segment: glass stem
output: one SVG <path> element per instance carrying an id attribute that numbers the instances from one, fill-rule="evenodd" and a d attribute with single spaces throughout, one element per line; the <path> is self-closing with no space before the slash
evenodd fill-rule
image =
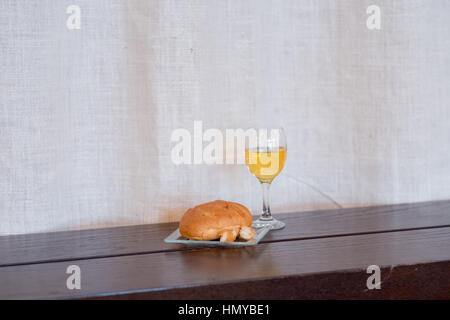
<path id="1" fill-rule="evenodd" d="M 261 183 L 262 187 L 263 195 L 263 207 L 261 219 L 266 220 L 272 220 L 269 201 L 269 193 L 271 184 L 269 183 Z"/>

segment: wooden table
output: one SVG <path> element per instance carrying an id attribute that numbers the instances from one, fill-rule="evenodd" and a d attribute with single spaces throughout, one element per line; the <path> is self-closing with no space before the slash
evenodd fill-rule
<path id="1" fill-rule="evenodd" d="M 112 299 L 324 299 L 432 298 L 450 299 L 450 201 L 305 212 L 277 215 L 288 226 L 283 230 L 270 232 L 259 246 L 234 249 L 210 248 L 198 249 L 166 244 L 162 240 L 178 227 L 175 223 L 53 233 L 0 237 L 0 299 L 65 299 L 69 298 Z M 368 290 L 366 283 L 368 265 L 381 266 L 381 289 Z M 81 290 L 68 290 L 66 269 L 71 265 L 78 265 L 81 271 Z"/>

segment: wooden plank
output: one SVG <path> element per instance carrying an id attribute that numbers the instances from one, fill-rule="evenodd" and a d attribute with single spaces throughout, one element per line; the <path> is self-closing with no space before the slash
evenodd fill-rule
<path id="1" fill-rule="evenodd" d="M 295 275 L 278 278 L 272 278 L 238 282 L 182 288 L 167 290 L 138 292 L 120 295 L 112 295 L 90 298 L 90 300 L 114 300 L 118 299 L 125 300 L 149 299 L 154 300 L 184 300 L 188 298 L 192 300 L 273 300 L 340 299 L 359 299 L 363 300 L 384 299 L 417 299 L 421 300 L 428 299 L 442 299 L 448 300 L 450 296 L 450 261 L 432 263 L 387 267 L 381 268 L 381 289 L 368 290 L 366 283 L 369 275 L 362 270 L 357 270 L 329 272 L 307 275 Z"/>
<path id="2" fill-rule="evenodd" d="M 146 254 L 168 251 L 188 250 L 185 246 L 164 244 L 163 239 L 177 228 L 177 223 L 162 224 L 77 231 L 0 237 L 0 267 L 27 264 L 107 257 L 120 256 L 135 254 Z M 425 228 L 443 225 L 450 225 L 450 201 L 438 201 L 421 203 L 344 209 L 301 212 L 278 215 L 279 218 L 286 222 L 287 226 L 284 230 L 272 232 L 262 241 L 266 243 L 277 241 L 299 239 L 306 239 L 368 233 Z"/>
<path id="3" fill-rule="evenodd" d="M 393 267 L 401 265 L 412 265 L 450 260 L 450 228 L 437 228 L 432 229 L 306 240 L 275 242 L 239 249 L 207 249 L 169 252 L 97 259 L 8 267 L 0 268 L 0 299 L 100 297 L 111 295 L 136 294 L 199 286 L 227 284 L 241 282 L 325 273 L 342 273 L 346 270 L 365 274 L 367 266 L 374 264 L 384 267 Z M 66 267 L 75 264 L 81 268 L 81 291 L 69 291 L 66 287 Z"/>
<path id="4" fill-rule="evenodd" d="M 77 259 L 86 259 L 98 257 L 117 256 L 143 252 L 149 253 L 174 250 L 178 250 L 184 247 L 177 245 L 167 245 L 162 240 L 177 228 L 178 223 L 168 223 L 166 224 L 158 224 L 87 230 L 36 234 L 34 234 L 0 237 L 0 267 L 12 265 L 39 263 L 54 261 L 63 261 Z"/>

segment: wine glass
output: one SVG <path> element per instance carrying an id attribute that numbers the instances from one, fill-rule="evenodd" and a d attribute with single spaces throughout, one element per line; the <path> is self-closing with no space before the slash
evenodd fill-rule
<path id="1" fill-rule="evenodd" d="M 262 214 L 259 219 L 253 223 L 253 228 L 262 228 L 268 226 L 273 230 L 281 229 L 285 227 L 285 223 L 275 219 L 271 214 L 269 199 L 269 193 L 272 182 L 277 177 L 284 167 L 287 155 L 287 143 L 285 134 L 283 128 L 268 128 L 266 129 L 259 129 L 255 139 L 251 140 L 247 140 L 246 145 L 245 158 L 248 169 L 260 182 L 262 186 L 263 196 L 263 205 Z"/>

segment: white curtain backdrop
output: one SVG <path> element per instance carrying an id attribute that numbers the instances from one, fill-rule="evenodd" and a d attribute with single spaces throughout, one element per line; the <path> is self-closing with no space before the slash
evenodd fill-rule
<path id="1" fill-rule="evenodd" d="M 285 127 L 289 145 L 287 166 L 272 186 L 272 208 L 274 212 L 446 199 L 450 198 L 450 0 L 343 1 L 332 0 L 151 0 L 0 0 L 0 235 L 176 221 L 190 206 L 217 199 L 241 202 L 256 213 L 261 207 L 261 192 L 257 182 L 242 165 L 174 165 L 171 160 L 171 133 L 178 128 L 193 130 L 194 120 L 202 120 L 204 128 L 243 128 L 267 122 Z M 381 8 L 381 30 L 368 30 L 366 8 L 373 3 Z M 81 30 L 67 30 L 68 5 L 78 5 L 81 9 Z"/>

